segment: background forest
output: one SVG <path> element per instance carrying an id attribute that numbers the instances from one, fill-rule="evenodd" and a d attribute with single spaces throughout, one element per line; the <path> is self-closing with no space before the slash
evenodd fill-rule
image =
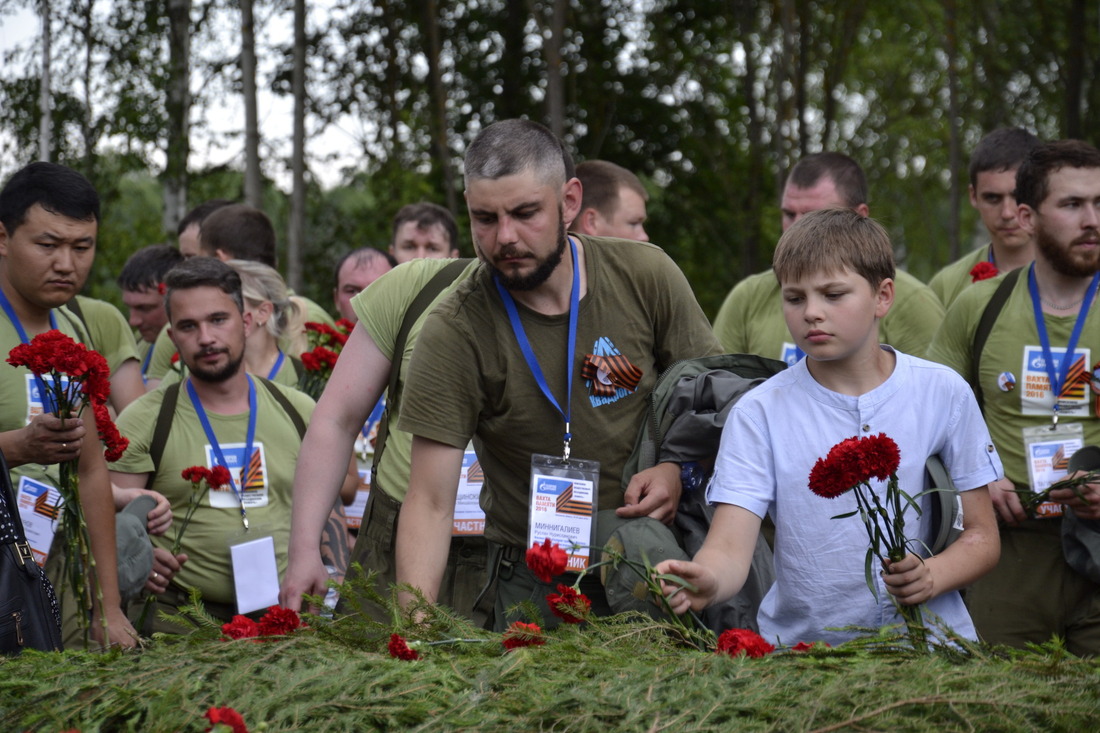
<path id="1" fill-rule="evenodd" d="M 74 166 L 95 182 L 105 202 L 101 247 L 89 287 L 93 295 L 116 300 L 114 278 L 126 257 L 139 246 L 174 239 L 175 223 L 190 206 L 215 196 L 249 201 L 267 210 L 280 233 L 282 267 L 293 287 L 327 304 L 333 262 L 355 246 L 388 244 L 390 218 L 401 204 L 424 198 L 449 206 L 462 223 L 464 254 L 472 254 L 460 191 L 463 148 L 480 127 L 499 119 L 526 115 L 562 134 L 578 159 L 607 158 L 639 173 L 651 191 L 648 231 L 683 268 L 709 316 L 740 277 L 767 267 L 779 232 L 778 191 L 787 168 L 802 154 L 828 149 L 853 155 L 869 173 L 872 213 L 892 231 L 899 261 L 922 280 L 979 241 L 966 193 L 968 152 L 985 131 L 1005 125 L 1023 125 L 1044 138 L 1079 137 L 1096 143 L 1100 121 L 1100 4 L 1086 0 L 847 0 L 419 0 L 0 0 L 0 24 L 38 16 L 40 25 L 0 61 L 0 176 L 43 157 Z M 256 95 L 267 93 L 293 100 L 291 120 L 257 119 Z M 206 165 L 194 144 L 199 138 L 216 149 L 241 151 L 228 164 Z M 242 98 L 243 120 L 213 119 L 219 99 Z M 317 143 L 335 125 L 347 132 L 340 157 Z"/>

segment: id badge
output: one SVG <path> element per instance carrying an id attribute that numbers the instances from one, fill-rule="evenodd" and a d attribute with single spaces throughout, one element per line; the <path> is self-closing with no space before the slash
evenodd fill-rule
<path id="1" fill-rule="evenodd" d="M 53 541 L 60 517 L 63 500 L 59 491 L 53 486 L 22 475 L 19 480 L 16 504 L 24 529 L 25 536 L 30 547 L 35 561 L 40 567 L 44 565 Z"/>
<path id="2" fill-rule="evenodd" d="M 1047 489 L 1050 485 L 1066 476 L 1070 457 L 1083 446 L 1083 426 L 1079 423 L 1060 423 L 1056 426 L 1048 425 L 1035 426 L 1022 429 L 1031 491 L 1041 492 Z M 1057 517 L 1062 515 L 1062 505 L 1055 502 L 1045 502 L 1036 508 L 1036 516 L 1041 517 Z"/>
<path id="3" fill-rule="evenodd" d="M 251 531 L 247 533 L 239 533 L 229 544 L 237 609 L 238 614 L 245 614 L 279 604 L 279 582 L 275 551 L 274 537 L 270 534 L 264 534 Z"/>
<path id="4" fill-rule="evenodd" d="M 594 521 L 598 500 L 599 461 L 572 459 L 534 453 L 531 460 L 530 505 L 528 546 L 543 543 L 546 538 L 557 544 L 568 554 L 567 571 L 580 572 L 588 567 L 590 560 L 590 546 L 594 539 Z"/>

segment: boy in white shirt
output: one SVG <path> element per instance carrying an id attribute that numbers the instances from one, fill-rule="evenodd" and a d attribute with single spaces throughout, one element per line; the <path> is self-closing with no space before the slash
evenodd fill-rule
<path id="1" fill-rule="evenodd" d="M 807 215 L 782 235 L 772 265 L 781 285 L 785 323 L 807 357 L 748 393 L 734 406 L 725 425 L 708 499 L 719 506 L 704 545 L 691 562 L 668 560 L 657 565 L 657 572 L 676 574 L 693 585 L 695 591 L 665 582 L 664 590 L 677 614 L 700 609 L 736 594 L 746 578 L 762 517 L 770 513 L 775 525 L 776 582 L 763 601 L 758 620 L 763 638 L 784 644 L 820 641 L 839 643 L 853 637 L 849 626 L 875 627 L 902 622 L 890 594 L 902 605 L 923 604 L 964 638 L 977 636 L 958 591 L 994 567 L 999 555 L 998 531 L 986 485 L 1002 476 L 1001 465 L 969 386 L 951 369 L 900 353 L 878 342 L 878 324 L 894 300 L 894 263 L 889 237 L 880 225 L 849 210 L 827 209 Z M 858 516 L 832 519 L 857 507 L 852 491 L 828 500 L 809 490 L 808 477 L 816 461 L 843 439 L 881 434 L 891 437 L 900 448 L 899 486 L 913 497 L 922 490 L 926 458 L 939 454 L 962 498 L 964 529 L 957 541 L 935 557 L 922 557 L 920 542 L 910 542 L 910 554 L 873 575 L 878 599 L 867 588 L 864 563 L 869 538 Z M 909 538 L 928 537 L 931 497 L 922 498 L 922 516 L 908 508 L 905 524 Z M 873 491 L 883 494 L 886 483 L 873 480 Z"/>

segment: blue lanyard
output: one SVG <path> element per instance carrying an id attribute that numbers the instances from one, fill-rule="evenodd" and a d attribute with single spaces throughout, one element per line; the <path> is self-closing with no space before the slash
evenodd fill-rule
<path id="1" fill-rule="evenodd" d="M 569 238 L 573 268 L 573 275 L 569 315 L 569 330 L 567 350 L 567 394 L 564 411 L 552 394 L 520 320 L 518 310 L 511 295 L 494 276 L 494 282 L 503 301 L 515 336 L 530 370 L 542 392 L 563 417 L 565 424 L 563 458 L 568 460 L 570 453 L 570 442 L 572 437 L 570 424 L 571 408 L 571 398 L 580 289 L 576 247 L 573 239 Z"/>
<path id="2" fill-rule="evenodd" d="M 245 453 L 242 464 L 241 471 L 242 487 L 239 489 L 230 472 L 230 485 L 240 503 L 240 512 L 243 526 L 247 532 L 249 527 L 244 504 L 243 485 L 247 480 L 252 456 L 256 425 L 257 405 L 256 390 L 251 376 L 246 375 L 249 387 L 249 413 Z M 228 465 L 217 438 L 189 377 L 187 383 L 187 391 L 208 440 L 219 464 L 228 470 Z"/>
<path id="3" fill-rule="evenodd" d="M 28 344 L 30 340 L 13 307 L 3 290 L 0 287 L 0 305 L 16 330 L 23 344 Z M 49 322 L 52 329 L 57 330 L 57 322 L 52 308 L 49 312 Z"/>
<path id="4" fill-rule="evenodd" d="M 152 354 L 154 350 L 154 345 L 150 344 L 142 364 L 141 371 L 144 381 L 146 378 L 146 376 L 151 359 Z"/>
<path id="5" fill-rule="evenodd" d="M 30 341 L 28 335 L 8 298 L 0 287 L 0 305 L 15 329 L 22 343 L 27 345 Z M 48 409 L 46 406 L 49 393 L 42 375 L 34 374 L 40 392 L 40 396 L 44 409 Z M 57 330 L 57 323 L 53 309 L 50 309 L 48 316 L 51 329 Z"/>
<path id="6" fill-rule="evenodd" d="M 374 427 L 380 420 L 383 414 L 385 407 L 385 397 L 380 397 L 370 414 L 362 429 L 361 433 L 364 439 L 369 439 L 370 434 Z"/>
<path id="7" fill-rule="evenodd" d="M 1100 281 L 1100 272 L 1093 276 L 1077 316 L 1060 369 L 1055 369 L 1050 342 L 1043 315 L 1033 263 L 1029 268 L 1028 281 L 1029 294 L 1032 300 L 1034 318 L 1044 356 L 1046 370 L 1054 398 L 1054 424 L 1057 425 L 1060 395 L 1069 371 L 1080 335 L 1090 307 Z"/>
<path id="8" fill-rule="evenodd" d="M 278 349 L 278 356 L 272 368 L 267 376 L 267 380 L 273 380 L 285 361 L 285 353 Z"/>

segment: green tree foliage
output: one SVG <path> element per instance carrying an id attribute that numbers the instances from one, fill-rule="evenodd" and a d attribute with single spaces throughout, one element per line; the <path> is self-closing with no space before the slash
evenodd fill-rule
<path id="1" fill-rule="evenodd" d="M 1072 136 L 1099 140 L 1100 84 L 1100 7 L 1086 0 L 957 2 L 953 27 L 941 2 L 789 0 L 649 0 L 568 1 L 560 49 L 546 49 L 553 0 L 373 0 L 313 9 L 308 34 L 309 134 L 337 125 L 351 134 L 357 161 L 331 191 L 309 182 L 305 252 L 306 294 L 327 303 L 331 265 L 341 253 L 360 245 L 387 246 L 391 216 L 402 203 L 422 198 L 446 204 L 462 217 L 460 158 L 475 132 L 497 119 L 524 116 L 548 123 L 548 59 L 560 57 L 565 138 L 577 159 L 608 158 L 641 174 L 651 192 L 649 233 L 684 269 L 706 311 L 712 314 L 737 279 L 767 267 L 779 233 L 778 196 L 786 171 L 801 155 L 828 149 L 851 154 L 869 173 L 872 214 L 889 226 L 902 265 L 924 279 L 946 263 L 954 245 L 963 252 L 978 243 L 977 219 L 965 201 L 952 202 L 952 185 L 965 198 L 967 154 L 983 133 L 1002 125 L 1023 125 L 1045 138 Z M 166 13 L 158 0 L 73 1 L 58 33 L 62 68 L 53 93 L 59 159 L 83 167 L 101 187 L 115 186 L 127 169 L 157 170 L 165 136 Z M 201 120 L 219 98 L 236 93 L 234 7 L 217 0 L 194 5 L 196 119 Z M 31 53 L 27 49 L 6 59 L 19 71 L 0 80 L 6 170 L 29 159 L 35 142 L 37 81 Z M 262 87 L 289 94 L 289 48 L 264 37 L 259 46 Z M 191 184 L 190 204 L 217 195 L 240 198 L 239 183 L 213 185 L 229 172 L 200 172 Z M 286 224 L 284 195 L 267 183 L 264 206 L 281 231 Z M 96 48 L 92 117 L 84 81 L 86 40 Z M 290 18 L 288 2 L 257 5 L 258 19 Z M 954 125 L 949 109 L 949 62 L 957 78 Z M 283 162 L 269 157 L 264 173 L 278 178 Z M 80 33 L 87 8 L 93 8 L 91 32 Z M 961 155 L 950 155 L 954 127 Z"/>

